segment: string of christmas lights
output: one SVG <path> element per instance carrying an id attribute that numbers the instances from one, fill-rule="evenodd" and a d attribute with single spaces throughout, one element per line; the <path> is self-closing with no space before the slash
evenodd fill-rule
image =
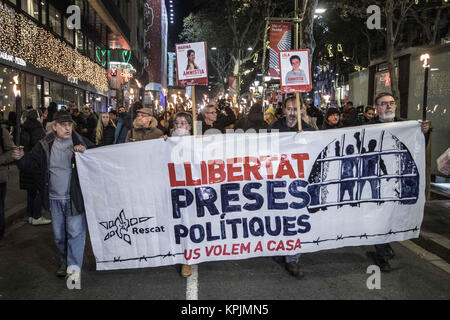
<path id="1" fill-rule="evenodd" d="M 75 49 L 66 44 L 61 40 L 56 38 L 48 31 L 38 26 L 26 17 L 0 5 L 0 51 L 23 59 L 37 68 L 47 69 L 58 74 L 68 77 L 75 77 L 82 81 L 88 82 L 96 88 L 103 91 L 108 91 L 108 86 L 107 71 L 102 67 L 81 54 Z"/>

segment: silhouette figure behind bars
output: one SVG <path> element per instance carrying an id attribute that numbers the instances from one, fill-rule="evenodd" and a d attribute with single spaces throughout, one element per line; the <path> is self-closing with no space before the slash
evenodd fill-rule
<path id="1" fill-rule="evenodd" d="M 342 166 L 341 179 L 344 180 L 350 178 L 356 178 L 355 170 L 358 166 L 358 157 L 351 157 L 342 159 Z M 346 191 L 348 191 L 350 197 L 350 201 L 354 201 L 354 189 L 356 184 L 356 180 L 349 181 L 345 181 L 341 182 L 340 187 L 340 202 L 342 202 Z M 349 144 L 346 148 L 346 155 L 350 156 L 354 154 L 354 146 Z"/>

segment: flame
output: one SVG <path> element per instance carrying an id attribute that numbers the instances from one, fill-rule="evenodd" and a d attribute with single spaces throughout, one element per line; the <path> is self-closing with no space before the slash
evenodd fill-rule
<path id="1" fill-rule="evenodd" d="M 425 68 L 429 68 L 430 67 L 429 63 L 428 63 L 430 59 L 430 55 L 428 53 L 421 55 L 420 60 L 420 61 L 424 61 L 423 67 Z"/>

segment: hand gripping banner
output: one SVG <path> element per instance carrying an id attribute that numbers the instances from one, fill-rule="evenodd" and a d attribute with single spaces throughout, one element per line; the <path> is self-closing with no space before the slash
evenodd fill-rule
<path id="1" fill-rule="evenodd" d="M 206 261 L 242 259 L 264 256 L 282 256 L 342 247 L 378 244 L 418 237 L 423 216 L 425 181 L 425 141 L 417 121 L 400 122 L 324 131 L 295 133 L 256 133 L 216 135 L 197 138 L 191 136 L 129 143 L 88 150 L 83 154 L 77 154 L 76 159 L 85 205 L 90 236 L 98 270 L 150 267 L 177 264 L 195 264 Z"/>

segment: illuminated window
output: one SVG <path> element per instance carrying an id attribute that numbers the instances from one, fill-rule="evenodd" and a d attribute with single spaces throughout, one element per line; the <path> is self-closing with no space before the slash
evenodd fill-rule
<path id="1" fill-rule="evenodd" d="M 39 5 L 38 0 L 25 0 L 23 4 L 23 10 L 31 16 L 37 20 L 39 19 Z"/>
<path id="2" fill-rule="evenodd" d="M 58 34 L 58 35 L 62 35 L 61 24 L 61 13 L 57 10 L 56 10 L 54 6 L 50 4 L 49 7 L 49 18 L 50 26 L 54 32 Z"/>

